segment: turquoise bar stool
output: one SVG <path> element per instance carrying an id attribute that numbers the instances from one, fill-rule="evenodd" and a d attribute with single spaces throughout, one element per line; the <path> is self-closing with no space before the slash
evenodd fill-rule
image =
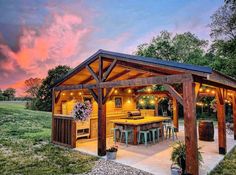
<path id="1" fill-rule="evenodd" d="M 149 129 L 150 135 L 151 133 L 153 143 L 155 143 L 156 137 L 156 133 L 157 135 L 157 139 L 159 140 L 158 136 L 159 138 L 159 133 L 158 133 L 156 128 L 151 128 L 153 129 Z"/>
<path id="2" fill-rule="evenodd" d="M 150 132 L 148 129 L 147 131 L 141 130 L 140 132 L 139 130 L 138 137 L 138 144 L 139 144 L 141 139 L 141 135 L 145 136 L 144 137 L 144 141 L 146 147 L 147 146 L 148 138 L 148 137 L 150 133 Z"/>
<path id="3" fill-rule="evenodd" d="M 115 128 L 111 128 L 111 132 L 113 132 L 113 140 L 116 145 L 117 138 L 116 137 L 117 130 L 118 131 L 120 131 L 120 128 L 116 127 Z"/>
<path id="4" fill-rule="evenodd" d="M 125 141 L 127 147 L 128 145 L 129 134 L 131 134 L 133 133 L 133 130 L 131 129 L 121 129 L 123 130 L 119 130 L 121 131 L 120 141 L 121 143 L 123 135 L 125 135 Z"/>
<path id="5" fill-rule="evenodd" d="M 160 135 L 162 140 L 163 142 L 164 138 L 164 127 L 163 125 L 160 129 L 160 127 L 156 129 L 157 131 L 157 140 L 159 143 Z M 160 133 L 161 133 L 162 134 L 160 134 Z"/>
<path id="6" fill-rule="evenodd" d="M 170 138 L 172 134 L 172 138 L 174 142 L 176 136 L 176 139 L 178 139 L 176 129 L 173 125 L 167 125 L 166 128 L 166 139 L 169 135 L 169 139 Z"/>

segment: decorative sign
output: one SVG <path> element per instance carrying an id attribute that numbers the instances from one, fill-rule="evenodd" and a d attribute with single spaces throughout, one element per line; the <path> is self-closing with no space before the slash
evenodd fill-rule
<path id="1" fill-rule="evenodd" d="M 115 108 L 122 108 L 122 97 L 115 97 Z"/>

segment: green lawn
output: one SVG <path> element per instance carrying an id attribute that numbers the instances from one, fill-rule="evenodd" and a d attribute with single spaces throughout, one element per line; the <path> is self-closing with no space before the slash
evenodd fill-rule
<path id="1" fill-rule="evenodd" d="M 97 158 L 81 154 L 70 149 L 63 148 L 50 144 L 51 124 L 51 113 L 45 112 L 33 111 L 24 109 L 24 103 L 0 102 L 0 174 L 70 174 L 76 174 L 88 172 L 94 164 Z"/>

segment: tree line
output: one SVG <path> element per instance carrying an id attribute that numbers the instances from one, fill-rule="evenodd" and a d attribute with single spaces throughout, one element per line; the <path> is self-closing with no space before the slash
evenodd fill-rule
<path id="1" fill-rule="evenodd" d="M 0 101 L 10 101 L 15 99 L 16 90 L 13 88 L 8 88 L 4 90 L 1 90 L 0 88 Z"/>

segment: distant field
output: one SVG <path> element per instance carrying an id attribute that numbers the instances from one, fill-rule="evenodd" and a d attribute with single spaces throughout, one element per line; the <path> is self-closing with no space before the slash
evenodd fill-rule
<path id="1" fill-rule="evenodd" d="M 23 102 L 0 102 L 0 174 L 30 174 L 34 175 L 39 174 L 77 174 L 89 171 L 94 164 L 96 158 L 84 155 L 69 149 L 58 147 L 50 144 L 51 127 L 51 113 L 45 112 L 26 110 Z"/>

